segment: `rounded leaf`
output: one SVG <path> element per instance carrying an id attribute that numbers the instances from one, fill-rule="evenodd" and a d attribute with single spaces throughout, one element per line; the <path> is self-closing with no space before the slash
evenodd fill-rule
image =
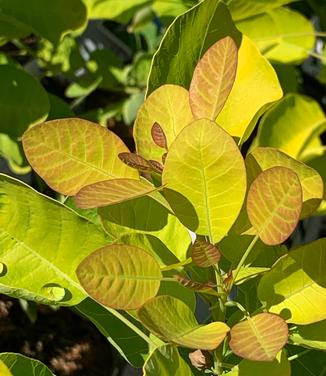
<path id="1" fill-rule="evenodd" d="M 193 118 L 189 103 L 189 95 L 187 90 L 180 86 L 174 85 L 162 85 L 149 96 L 139 110 L 137 116 L 134 126 L 134 135 L 137 151 L 140 155 L 147 159 L 161 160 L 165 150 L 154 142 L 152 136 L 152 128 L 154 123 L 158 123 L 165 134 L 166 142 L 166 146 L 169 147 L 181 130 L 191 122 Z"/>
<path id="2" fill-rule="evenodd" d="M 192 254 L 192 260 L 197 266 L 206 268 L 218 263 L 220 259 L 220 253 L 217 247 L 217 246 L 206 241 L 196 239 L 193 245 L 191 250 Z"/>
<path id="3" fill-rule="evenodd" d="M 206 118 L 214 121 L 223 107 L 232 88 L 235 79 L 237 67 L 237 45 L 231 37 L 227 36 L 218 41 L 209 48 L 198 63 L 194 71 L 189 90 L 190 106 L 195 118 Z"/>
<path id="4" fill-rule="evenodd" d="M 274 167 L 260 173 L 251 185 L 248 193 L 247 202 L 247 209 L 249 220 L 262 241 L 266 244 L 271 245 L 276 245 L 285 241 L 291 234 L 294 230 L 299 220 L 302 207 L 302 188 L 298 176 L 290 169 L 283 167 Z"/>
<path id="5" fill-rule="evenodd" d="M 130 167 L 126 166 L 118 157 L 119 153 L 129 151 L 120 138 L 112 132 L 97 124 L 81 119 L 72 118 L 49 121 L 33 127 L 23 134 L 23 145 L 26 156 L 33 169 L 42 177 L 51 188 L 65 195 L 74 195 L 84 186 L 101 181 L 117 178 L 138 178 L 138 172 Z"/>
<path id="6" fill-rule="evenodd" d="M 138 317 L 147 329 L 164 340 L 185 347 L 206 350 L 214 350 L 224 339 L 230 328 L 224 322 L 215 322 L 205 325 L 199 325 L 193 313 L 185 303 L 178 299 L 166 295 L 162 295 L 154 298 L 145 303 L 138 311 Z"/>
<path id="7" fill-rule="evenodd" d="M 162 178 L 163 183 L 166 187 L 165 191 L 166 197 L 175 213 L 182 223 L 191 230 L 201 235 L 209 235 L 211 242 L 216 243 L 225 236 L 237 218 L 244 200 L 246 189 L 246 173 L 243 158 L 233 138 L 215 123 L 206 119 L 199 119 L 183 129 L 170 148 L 166 160 Z"/>
<path id="8" fill-rule="evenodd" d="M 286 322 L 279 316 L 269 313 L 261 313 L 245 320 L 233 326 L 230 333 L 231 337 L 229 344 L 233 352 L 237 355 L 246 359 L 256 361 L 271 361 L 275 359 L 277 354 L 285 345 L 288 339 L 288 328 Z"/>
<path id="9" fill-rule="evenodd" d="M 137 247 L 114 244 L 102 248 L 96 251 L 82 261 L 77 270 L 77 275 L 80 282 L 89 295 L 97 301 L 106 306 L 118 309 L 137 309 L 149 299 L 155 296 L 159 289 L 162 276 L 159 265 L 153 257 L 147 252 Z"/>

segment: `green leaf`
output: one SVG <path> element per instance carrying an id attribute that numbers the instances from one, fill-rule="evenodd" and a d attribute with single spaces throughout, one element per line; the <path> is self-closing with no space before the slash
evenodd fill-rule
<path id="1" fill-rule="evenodd" d="M 196 66 L 190 85 L 189 92 L 189 97 L 191 109 L 196 119 L 205 118 L 215 121 L 215 120 L 222 109 L 230 93 L 236 76 L 238 55 L 237 46 L 232 38 L 227 36 L 213 44 L 205 53 Z"/>
<path id="2" fill-rule="evenodd" d="M 308 325 L 300 325 L 296 326 L 294 330 L 291 330 L 290 337 L 291 343 L 297 345 L 314 349 L 326 350 L 326 320 L 324 320 L 319 322 Z"/>
<path id="3" fill-rule="evenodd" d="M 0 16 L 7 16 L 13 19 L 25 28 L 45 38 L 54 43 L 58 43 L 61 38 L 70 31 L 76 30 L 82 27 L 86 21 L 86 8 L 80 0 L 69 0 L 68 4 L 65 0 L 51 0 L 45 8 L 44 5 L 43 0 L 30 0 L 27 2 L 23 2 L 20 0 L 1 0 L 1 11 Z"/>
<path id="4" fill-rule="evenodd" d="M 92 184 L 82 188 L 75 197 L 76 204 L 80 208 L 85 209 L 108 206 L 149 194 L 157 189 L 154 186 L 147 182 L 134 179 L 125 179 L 113 179 Z"/>
<path id="5" fill-rule="evenodd" d="M 47 119 L 48 120 L 56 119 L 61 118 L 73 117 L 74 115 L 73 111 L 70 108 L 68 104 L 62 99 L 61 98 L 54 95 L 48 93 L 49 100 L 50 104 L 50 110 Z"/>
<path id="6" fill-rule="evenodd" d="M 191 241 L 190 235 L 187 230 L 173 214 L 165 207 L 151 197 L 146 196 L 101 209 L 98 211 L 102 219 L 103 224 L 108 233 L 117 238 L 119 238 L 126 234 L 135 233 L 146 233 L 155 236 L 160 239 L 173 254 L 181 261 L 187 259 L 187 251 Z M 178 236 L 174 236 L 177 232 Z"/>
<path id="7" fill-rule="evenodd" d="M 0 361 L 0 374 L 3 376 L 13 376 L 11 372 L 9 370 L 5 364 L 1 359 Z"/>
<path id="8" fill-rule="evenodd" d="M 285 350 L 284 352 L 279 353 L 276 359 L 271 362 L 252 361 L 248 360 L 242 360 L 237 367 L 238 369 L 226 374 L 226 375 L 231 376 L 283 376 L 300 375 L 296 373 L 291 374 L 291 367 L 290 363 L 287 358 Z"/>
<path id="9" fill-rule="evenodd" d="M 135 12 L 145 6 L 150 4 L 152 0 L 104 0 L 100 1 L 96 0 L 83 0 L 88 10 L 88 17 L 91 19 L 110 19 L 118 21 L 116 22 L 128 23 Z"/>
<path id="10" fill-rule="evenodd" d="M 0 262 L 5 265 L 5 270 L 0 277 L 0 292 L 14 297 L 22 298 L 48 304 L 75 305 L 85 298 L 85 293 L 79 284 L 75 274 L 75 270 L 81 260 L 94 250 L 110 242 L 110 240 L 102 230 L 63 205 L 38 193 L 24 184 L 12 178 L 0 174 L 0 241 L 1 245 Z"/>
<path id="11" fill-rule="evenodd" d="M 143 368 L 143 376 L 157 376 L 158 374 L 161 376 L 181 375 L 184 376 L 191 376 L 193 375 L 190 368 L 180 355 L 176 346 L 170 345 L 165 345 L 155 349 L 146 361 Z"/>
<path id="12" fill-rule="evenodd" d="M 229 343 L 230 347 L 235 354 L 249 360 L 258 361 L 273 361 L 278 353 L 285 345 L 288 339 L 288 328 L 286 322 L 280 317 L 274 314 L 266 313 L 262 313 L 251 317 L 249 317 L 232 327 L 230 332 L 231 338 Z"/>
<path id="13" fill-rule="evenodd" d="M 147 252 L 137 247 L 119 244 L 114 244 L 102 248 L 94 252 L 81 262 L 77 270 L 77 275 L 80 282 L 89 295 L 97 301 L 108 307 L 125 310 L 138 308 L 148 300 L 157 294 L 162 276 L 159 265 L 154 258 Z"/>
<path id="14" fill-rule="evenodd" d="M 234 282 L 237 285 L 239 285 L 249 280 L 250 279 L 254 278 L 267 271 L 271 269 L 270 268 L 262 267 L 254 267 L 246 266 L 242 268 L 241 268 Z"/>
<path id="15" fill-rule="evenodd" d="M 288 94 L 270 110 L 264 116 L 261 121 L 257 138 L 257 146 L 269 146 L 277 148 L 289 155 L 295 158 L 299 157 L 312 139 L 322 133 L 326 127 L 326 120 L 325 115 L 317 102 L 310 98 L 302 95 L 294 94 Z"/>
<path id="16" fill-rule="evenodd" d="M 171 147 L 167 156 L 163 173 L 162 182 L 166 186 L 164 190 L 166 197 L 177 216 L 183 224 L 191 230 L 201 235 L 209 235 L 211 243 L 216 243 L 224 237 L 235 221 L 240 211 L 244 199 L 246 188 L 246 172 L 241 154 L 233 139 L 221 128 L 213 122 L 206 119 L 201 119 L 194 122 L 182 130 Z"/>
<path id="17" fill-rule="evenodd" d="M 30 172 L 31 170 L 30 166 L 27 163 L 24 157 L 23 151 L 21 145 L 13 140 L 6 134 L 0 134 L 0 156 L 6 159 L 8 163 L 11 170 L 18 174 L 24 174 Z"/>
<path id="18" fill-rule="evenodd" d="M 138 311 L 138 316 L 142 323 L 153 333 L 164 340 L 184 347 L 193 348 L 199 348 L 203 350 L 214 350 L 223 341 L 230 328 L 224 322 L 215 322 L 205 325 L 199 325 L 196 320 L 194 315 L 188 307 L 181 301 L 175 298 L 168 296 L 158 296 L 145 303 Z"/>
<path id="19" fill-rule="evenodd" d="M 302 206 L 302 188 L 298 176 L 290 169 L 283 167 L 273 167 L 260 173 L 251 185 L 247 197 L 247 210 L 249 219 L 260 239 L 267 245 L 275 245 L 280 244 L 286 240 L 292 233 L 297 225 L 300 217 Z"/>
<path id="20" fill-rule="evenodd" d="M 273 167 L 280 166 L 288 168 L 295 172 L 299 178 L 302 189 L 303 209 L 302 207 L 301 218 L 311 215 L 317 208 L 323 196 L 324 186 L 323 181 L 319 174 L 312 168 L 294 159 L 282 152 L 276 149 L 267 147 L 265 148 L 260 147 L 253 150 L 246 158 L 247 174 L 249 185 L 260 172 Z"/>
<path id="21" fill-rule="evenodd" d="M 65 195 L 74 195 L 84 186 L 101 181 L 117 178 L 138 178 L 138 172 L 122 163 L 118 158 L 119 152 L 128 152 L 127 148 L 117 135 L 101 126 L 82 119 L 71 118 L 50 121 L 36 126 L 27 131 L 23 136 L 23 145 L 26 156 L 33 169 L 42 177 L 51 188 Z"/>
<path id="22" fill-rule="evenodd" d="M 181 87 L 176 85 L 163 85 L 149 96 L 139 110 L 134 127 L 134 134 L 137 151 L 142 156 L 147 159 L 161 160 L 163 155 L 166 151 L 154 143 L 151 132 L 154 124 L 158 123 L 164 132 L 167 140 L 167 147 L 169 147 L 183 128 L 192 122 L 193 118 L 189 103 L 189 96 L 188 91 Z"/>
<path id="23" fill-rule="evenodd" d="M 0 126 L 1 132 L 7 134 L 13 139 L 18 138 L 29 126 L 45 120 L 49 111 L 49 102 L 47 94 L 39 82 L 23 70 L 9 65 L 0 65 L 0 84 L 1 88 L 0 99 L 0 114 L 1 112 Z"/>
<path id="24" fill-rule="evenodd" d="M 274 1 L 266 0 L 258 0 L 260 1 L 254 0 L 231 0 L 228 4 L 233 20 L 238 21 L 244 19 L 249 18 L 256 15 L 267 12 L 275 8 L 277 8 L 292 2 L 296 0 L 272 0 Z"/>
<path id="25" fill-rule="evenodd" d="M 37 360 L 24 356 L 20 354 L 8 352 L 0 353 L 0 372 L 1 376 L 18 376 L 22 375 L 45 376 L 55 376 L 44 364 Z M 8 373 L 4 373 L 1 369 L 1 363 L 5 364 L 5 366 L 9 369 Z"/>
<path id="26" fill-rule="evenodd" d="M 326 368 L 326 353 L 323 351 L 310 351 L 306 353 L 300 354 L 307 350 L 304 350 L 300 347 L 292 346 L 288 348 L 288 355 L 293 356 L 299 356 L 291 361 L 292 375 L 309 376 L 321 376 L 325 374 Z"/>
<path id="27" fill-rule="evenodd" d="M 147 95 L 151 93 L 163 84 L 175 84 L 188 88 L 193 75 L 194 70 L 197 64 L 206 51 L 216 42 L 224 37 L 231 36 L 239 47 L 241 35 L 235 27 L 233 23 L 227 7 L 222 2 L 214 0 L 208 0 L 200 3 L 185 13 L 177 17 L 168 29 L 163 39 L 159 48 L 153 58 L 152 67 L 149 78 Z"/>
<path id="28" fill-rule="evenodd" d="M 325 283 L 326 279 L 324 271 L 326 266 L 326 239 L 323 238 L 298 248 L 292 251 L 287 255 L 279 260 L 272 269 L 263 276 L 260 282 L 258 290 L 258 296 L 261 301 L 266 303 L 270 312 L 279 314 L 290 323 L 303 324 L 301 325 L 309 324 L 326 319 L 325 305 L 326 303 L 326 292 Z"/>
<path id="29" fill-rule="evenodd" d="M 24 37 L 31 33 L 31 28 L 13 17 L 9 15 L 1 13 L 0 14 L 0 45 L 2 45 L 13 39 L 19 39 Z"/>
<path id="30" fill-rule="evenodd" d="M 221 112 L 217 118 L 217 123 L 229 133 L 233 136 L 240 139 L 240 144 L 247 140 L 254 128 L 259 118 L 271 105 L 274 102 L 282 97 L 282 90 L 276 74 L 274 70 L 267 60 L 260 53 L 256 45 L 244 35 L 238 53 L 238 65 L 236 78 L 229 96 Z"/>
<path id="31" fill-rule="evenodd" d="M 93 300 L 89 298 L 87 298 L 80 303 L 75 307 L 78 311 L 90 320 L 115 348 L 125 360 L 135 367 L 141 367 L 144 362 L 145 355 L 148 351 L 148 345 L 146 341 L 139 336 L 128 326 L 120 320 L 104 307 Z M 132 321 L 131 315 L 128 315 L 128 320 Z"/>
<path id="32" fill-rule="evenodd" d="M 283 63 L 297 63 L 301 62 L 309 56 L 309 52 L 313 50 L 315 42 L 314 30 L 312 24 L 301 13 L 285 8 L 281 7 L 253 17 L 236 23 L 237 28 L 243 33 L 253 40 L 257 45 L 266 58 L 274 62 Z"/>

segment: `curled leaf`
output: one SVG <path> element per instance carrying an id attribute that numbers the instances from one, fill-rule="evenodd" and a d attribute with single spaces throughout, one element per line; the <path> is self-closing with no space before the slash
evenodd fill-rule
<path id="1" fill-rule="evenodd" d="M 192 365 L 199 370 L 203 370 L 210 367 L 212 364 L 212 359 L 209 353 L 209 352 L 198 349 L 196 351 L 189 353 L 189 358 L 191 362 Z"/>
<path id="2" fill-rule="evenodd" d="M 119 153 L 118 157 L 122 162 L 128 166 L 129 166 L 143 172 L 150 172 L 152 168 L 150 164 L 146 159 L 135 153 L 122 152 L 124 153 Z"/>
<path id="3" fill-rule="evenodd" d="M 185 287 L 189 288 L 196 291 L 203 291 L 211 289 L 216 287 L 216 284 L 212 282 L 204 282 L 204 283 L 192 281 L 192 280 L 186 277 L 178 275 L 174 275 L 174 277 L 179 283 Z"/>

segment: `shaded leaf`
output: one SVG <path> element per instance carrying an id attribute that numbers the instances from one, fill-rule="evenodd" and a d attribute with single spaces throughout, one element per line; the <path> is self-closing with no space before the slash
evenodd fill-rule
<path id="1" fill-rule="evenodd" d="M 196 320 L 194 315 L 186 305 L 181 301 L 169 296 L 158 296 L 145 303 L 138 311 L 138 316 L 142 323 L 152 332 L 164 340 L 184 347 L 195 348 L 199 348 L 203 350 L 214 350 L 224 339 L 230 328 L 224 322 L 215 322 L 205 325 L 199 325 Z M 176 318 L 183 318 L 177 321 Z"/>
<path id="2" fill-rule="evenodd" d="M 265 274 L 260 281 L 258 292 L 258 296 L 261 301 L 266 303 L 270 312 L 279 314 L 290 323 L 303 324 L 301 325 L 309 324 L 326 319 L 325 307 L 326 303 L 325 271 L 326 265 L 326 239 L 323 238 L 298 248 L 292 251 L 277 262 L 270 271 Z"/>
<path id="3" fill-rule="evenodd" d="M 3 376 L 13 376 L 13 375 L 9 370 L 5 364 L 1 359 L 0 361 L 0 374 Z"/>
<path id="4" fill-rule="evenodd" d="M 176 346 L 170 345 L 165 345 L 155 349 L 150 355 L 147 359 L 145 363 L 143 369 L 143 376 L 157 376 L 158 373 L 162 376 L 180 375 L 185 376 L 191 376 L 193 375 L 190 368 L 180 355 Z"/>
<path id="5" fill-rule="evenodd" d="M 189 358 L 191 362 L 192 365 L 199 370 L 204 370 L 205 368 L 209 368 L 212 364 L 212 358 L 210 354 L 206 351 L 197 350 L 189 354 Z"/>
<path id="6" fill-rule="evenodd" d="M 246 156 L 246 164 L 249 182 L 253 181 L 256 176 L 262 171 L 277 166 L 287 167 L 297 174 L 302 187 L 303 203 L 301 217 L 305 217 L 313 213 L 318 206 L 323 196 L 324 187 L 322 179 L 318 173 L 312 168 L 296 160 L 276 149 L 272 148 L 264 148 L 260 147 L 255 149 Z"/>
<path id="7" fill-rule="evenodd" d="M 220 253 L 218 249 L 215 245 L 203 240 L 196 239 L 193 245 L 191 250 L 192 254 L 191 253 L 192 260 L 197 266 L 202 267 L 209 267 L 215 264 L 217 264 L 220 259 Z"/>
<path id="8" fill-rule="evenodd" d="M 136 179 L 125 179 L 113 179 L 88 185 L 80 190 L 75 197 L 75 201 L 78 207 L 83 209 L 87 209 L 99 207 L 104 207 L 146 195 L 156 190 L 156 188 L 150 184 Z"/>
<path id="9" fill-rule="evenodd" d="M 291 343 L 297 345 L 314 349 L 326 350 L 326 320 L 324 320 L 308 325 L 299 325 L 291 330 L 290 337 Z"/>
<path id="10" fill-rule="evenodd" d="M 110 242 L 110 238 L 99 228 L 58 202 L 38 193 L 26 185 L 14 179 L 0 174 L 0 260 L 5 266 L 5 272 L 0 277 L 0 292 L 18 298 L 22 298 L 46 304 L 75 305 L 85 298 L 85 292 L 79 284 L 75 272 L 76 268 L 83 258 L 90 254 L 94 250 Z"/>
<path id="11" fill-rule="evenodd" d="M 1 87 L 0 98 L 0 113 L 1 111 L 0 126 L 1 132 L 7 134 L 13 139 L 18 138 L 30 126 L 42 121 L 47 117 L 49 110 L 49 100 L 46 92 L 37 80 L 23 70 L 9 65 L 0 65 L 0 83 Z"/>
<path id="12" fill-rule="evenodd" d="M 214 121 L 217 117 L 224 105 L 230 92 L 234 82 L 237 69 L 237 46 L 231 37 L 227 36 L 218 41 L 209 48 L 198 63 L 194 71 L 189 90 L 190 106 L 195 118 L 206 118 Z"/>
<path id="13" fill-rule="evenodd" d="M 42 177 L 51 188 L 65 195 L 74 195 L 84 186 L 100 181 L 118 178 L 138 178 L 138 173 L 118 160 L 118 153 L 129 151 L 123 142 L 112 132 L 97 124 L 82 119 L 72 118 L 50 121 L 33 127 L 23 134 L 23 145 L 26 156 L 33 169 Z"/>
<path id="14" fill-rule="evenodd" d="M 166 150 L 167 150 L 168 146 L 167 145 L 167 140 L 164 131 L 158 122 L 154 122 L 153 127 L 152 125 L 151 132 L 152 138 L 156 145 Z"/>
<path id="15" fill-rule="evenodd" d="M 54 376 L 50 369 L 41 362 L 35 359 L 30 358 L 20 354 L 9 352 L 0 353 L 0 372 L 1 376 L 12 376 L 28 375 L 39 376 Z M 8 373 L 3 373 L 1 367 L 1 363 L 5 365 L 8 371 L 4 371 Z"/>
<path id="16" fill-rule="evenodd" d="M 325 374 L 326 368 L 326 353 L 323 351 L 310 351 L 304 354 L 300 354 L 304 351 L 301 347 L 292 346 L 288 346 L 288 356 L 294 356 L 299 355 L 299 357 L 291 361 L 292 375 L 309 376 L 321 376 Z"/>
<path id="17" fill-rule="evenodd" d="M 119 153 L 118 157 L 123 163 L 131 167 L 143 172 L 147 172 L 151 171 L 151 167 L 148 161 L 139 155 L 134 153 L 124 152 L 123 153 Z"/>
<path id="18" fill-rule="evenodd" d="M 78 311 L 94 324 L 97 328 L 117 350 L 123 358 L 135 367 L 140 367 L 143 365 L 145 356 L 148 352 L 148 344 L 144 339 L 140 337 L 128 326 L 120 320 L 104 307 L 90 298 L 87 298 L 80 303 L 75 307 Z M 136 320 L 133 320 L 129 314 L 127 319 L 137 325 Z"/>
<path id="19" fill-rule="evenodd" d="M 134 126 L 134 135 L 137 151 L 141 155 L 147 159 L 152 159 L 160 161 L 165 151 L 162 147 L 157 145 L 153 140 L 152 132 L 153 124 L 158 123 L 165 135 L 166 139 L 166 146 L 169 147 L 181 130 L 193 120 L 193 116 L 190 108 L 188 91 L 182 87 L 174 85 L 162 85 L 150 95 L 139 109 Z"/>
<path id="20" fill-rule="evenodd" d="M 82 261 L 77 270 L 77 275 L 80 282 L 89 295 L 97 301 L 108 307 L 125 310 L 138 308 L 148 300 L 156 295 L 159 289 L 160 281 L 162 277 L 159 265 L 153 257 L 147 252 L 139 248 L 127 245 L 115 244 L 97 250 Z"/>
<path id="21" fill-rule="evenodd" d="M 299 179 L 293 171 L 284 167 L 274 167 L 260 173 L 251 185 L 247 197 L 247 210 L 249 219 L 260 238 L 265 244 L 272 245 L 276 245 L 285 241 L 291 234 L 294 230 L 299 220 L 302 206 L 302 191 Z"/>
<path id="22" fill-rule="evenodd" d="M 153 172 L 155 172 L 159 174 L 162 174 L 164 168 L 162 164 L 154 160 L 150 160 L 148 161 L 151 167 Z"/>
<path id="23" fill-rule="evenodd" d="M 258 361 L 271 361 L 275 359 L 277 354 L 285 345 L 288 339 L 288 328 L 286 322 L 280 317 L 274 314 L 266 313 L 263 313 L 250 317 L 232 327 L 230 332 L 231 338 L 229 344 L 233 352 L 237 355 L 249 360 Z"/>
<path id="24" fill-rule="evenodd" d="M 241 21 L 236 23 L 237 28 L 255 42 L 263 54 L 270 60 L 274 62 L 285 63 L 297 63 L 301 62 L 309 56 L 309 52 L 314 48 L 315 39 L 313 25 L 302 14 L 290 9 L 282 7 L 278 8 L 269 11 Z"/>
<path id="25" fill-rule="evenodd" d="M 207 282 L 201 283 L 203 282 L 197 282 L 193 281 L 187 277 L 182 276 L 178 275 L 174 275 L 174 278 L 183 286 L 191 289 L 196 291 L 200 291 L 204 292 L 205 290 L 209 290 L 213 288 L 216 288 L 216 283 L 211 282 Z"/>
<path id="26" fill-rule="evenodd" d="M 209 235 L 211 243 L 216 243 L 224 237 L 238 216 L 244 199 L 246 188 L 246 174 L 243 160 L 240 151 L 231 136 L 213 122 L 205 119 L 195 121 L 181 132 L 170 148 L 166 161 L 162 179 L 163 183 L 166 187 L 164 191 L 166 197 L 177 216 L 183 224 L 191 230 L 201 235 Z"/>

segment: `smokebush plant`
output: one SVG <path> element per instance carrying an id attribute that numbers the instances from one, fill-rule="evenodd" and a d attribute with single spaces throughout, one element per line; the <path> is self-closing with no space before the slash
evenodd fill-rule
<path id="1" fill-rule="evenodd" d="M 147 98 L 139 110 L 134 127 L 136 153 L 131 153 L 116 135 L 100 125 L 76 118 L 54 120 L 33 126 L 24 133 L 22 140 L 25 154 L 31 166 L 47 184 L 64 198 L 62 203 L 40 194 L 24 184 L 5 175 L 0 176 L 1 230 L 1 292 L 47 304 L 74 307 L 93 322 L 129 363 L 143 369 L 145 375 L 194 375 L 206 373 L 217 375 L 291 375 L 291 361 L 326 348 L 326 292 L 325 281 L 326 259 L 326 240 L 322 239 L 293 249 L 287 249 L 287 241 L 301 219 L 312 216 L 323 198 L 323 180 L 316 170 L 302 162 L 304 153 L 308 154 L 318 130 L 304 137 L 299 152 L 289 148 L 287 154 L 275 145 L 284 135 L 266 131 L 269 123 L 278 124 L 282 109 L 292 97 L 288 97 L 271 106 L 282 97 L 282 90 L 273 68 L 253 42 L 235 28 L 226 5 L 210 0 L 200 4 L 176 19 L 166 34 L 153 60 L 148 83 Z M 240 148 L 250 136 L 259 117 L 264 114 L 258 134 L 245 159 Z M 198 322 L 195 315 L 196 297 L 207 305 L 207 317 Z M 206 29 L 202 27 L 203 19 L 207 19 Z"/>

